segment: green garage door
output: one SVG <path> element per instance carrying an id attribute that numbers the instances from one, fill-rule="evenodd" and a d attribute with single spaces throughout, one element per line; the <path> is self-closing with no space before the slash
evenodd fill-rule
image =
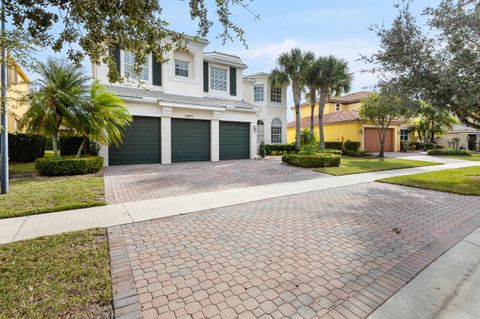
<path id="1" fill-rule="evenodd" d="M 161 143 L 160 118 L 148 117 L 139 117 L 135 116 L 130 126 L 126 128 L 122 144 L 118 148 L 114 145 L 109 147 L 109 165 L 141 164 L 146 163 L 161 163 Z"/>
<path id="2" fill-rule="evenodd" d="M 219 134 L 220 141 L 219 142 L 220 152 L 219 156 L 220 160 L 243 159 L 250 159 L 250 123 L 234 122 L 226 122 L 220 121 Z"/>
<path id="3" fill-rule="evenodd" d="M 210 121 L 203 120 L 173 119 L 171 119 L 171 142 L 172 162 L 201 161 L 210 161 Z"/>

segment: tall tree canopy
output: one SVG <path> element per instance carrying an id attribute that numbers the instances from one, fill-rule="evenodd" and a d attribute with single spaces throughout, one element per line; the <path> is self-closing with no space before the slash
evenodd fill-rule
<path id="1" fill-rule="evenodd" d="M 186 37 L 169 29 L 167 18 L 163 15 L 160 0 L 120 0 L 116 1 L 108 0 L 5 0 L 5 11 L 6 19 L 11 25 L 8 32 L 0 38 L 1 43 L 5 44 L 18 60 L 28 57 L 34 48 L 50 47 L 57 53 L 66 46 L 68 58 L 78 65 L 87 55 L 93 63 L 103 62 L 112 67 L 109 76 L 110 80 L 119 80 L 119 76 L 115 70 L 113 58 L 107 53 L 118 44 L 123 49 L 133 52 L 136 57 L 136 66 L 138 70 L 148 54 L 152 52 L 160 62 L 168 51 L 184 45 Z M 245 44 L 244 31 L 231 20 L 231 7 L 236 6 L 247 7 L 251 0 L 214 0 L 211 4 L 223 29 L 219 36 L 224 42 L 236 37 Z M 209 5 L 208 0 L 188 0 L 191 19 L 198 22 L 197 37 L 205 37 L 209 32 L 214 19 L 208 11 Z M 76 49 L 71 44 L 78 44 L 81 49 Z"/>
<path id="2" fill-rule="evenodd" d="M 393 83 L 419 102 L 424 102 L 436 108 L 444 108 L 459 117 L 462 122 L 480 130 L 480 0 L 442 0 L 437 8 L 428 8 L 422 13 L 427 19 L 426 25 L 420 25 L 410 9 L 410 0 L 405 0 L 399 7 L 399 12 L 390 29 L 383 26 L 373 26 L 372 29 L 380 39 L 381 49 L 370 56 L 363 57 L 363 61 L 374 64 L 372 71 L 380 75 L 380 81 Z"/>

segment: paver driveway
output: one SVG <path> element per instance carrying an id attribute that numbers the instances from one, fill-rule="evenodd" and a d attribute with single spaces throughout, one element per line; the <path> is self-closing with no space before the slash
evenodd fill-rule
<path id="1" fill-rule="evenodd" d="M 377 183 L 367 183 L 358 185 L 294 195 L 109 228 L 114 306 L 116 318 L 297 318 L 364 318 L 418 273 L 423 268 L 480 224 L 480 198 L 463 196 Z"/>
<path id="2" fill-rule="evenodd" d="M 214 191 L 224 189 L 236 188 L 303 180 L 328 176 L 305 169 L 297 168 L 282 164 L 279 159 L 272 158 L 268 160 L 243 160 L 211 162 L 176 163 L 168 165 L 157 164 L 139 165 L 115 166 L 108 167 L 105 171 L 105 182 L 106 198 L 109 203 L 115 203 L 167 197 Z"/>

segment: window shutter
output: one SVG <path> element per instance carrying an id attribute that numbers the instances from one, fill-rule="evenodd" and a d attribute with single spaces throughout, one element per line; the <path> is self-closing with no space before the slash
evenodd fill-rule
<path id="1" fill-rule="evenodd" d="M 121 70 L 120 53 L 120 47 L 117 43 L 117 45 L 115 45 L 114 52 L 113 52 L 116 68 L 116 72 L 117 70 L 119 77 L 121 74 Z"/>
<path id="2" fill-rule="evenodd" d="M 237 69 L 233 67 L 230 67 L 230 95 L 235 96 L 236 96 L 237 92 Z"/>
<path id="3" fill-rule="evenodd" d="M 204 62 L 203 65 L 203 86 L 204 86 L 203 90 L 204 92 L 208 92 L 209 90 L 209 85 L 208 81 L 209 77 L 209 67 L 208 62 Z"/>
<path id="4" fill-rule="evenodd" d="M 153 71 L 152 78 L 152 84 L 156 86 L 162 86 L 162 64 L 157 61 L 156 56 L 155 54 L 152 54 L 152 73 Z"/>

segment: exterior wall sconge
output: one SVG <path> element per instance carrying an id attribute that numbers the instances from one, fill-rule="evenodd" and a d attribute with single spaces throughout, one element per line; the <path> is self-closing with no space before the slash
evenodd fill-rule
<path id="1" fill-rule="evenodd" d="M 360 129 L 359 132 L 361 134 L 363 134 L 363 129 Z"/>
<path id="2" fill-rule="evenodd" d="M 253 132 L 256 133 L 257 127 L 256 129 L 256 125 L 254 125 L 253 128 Z"/>

